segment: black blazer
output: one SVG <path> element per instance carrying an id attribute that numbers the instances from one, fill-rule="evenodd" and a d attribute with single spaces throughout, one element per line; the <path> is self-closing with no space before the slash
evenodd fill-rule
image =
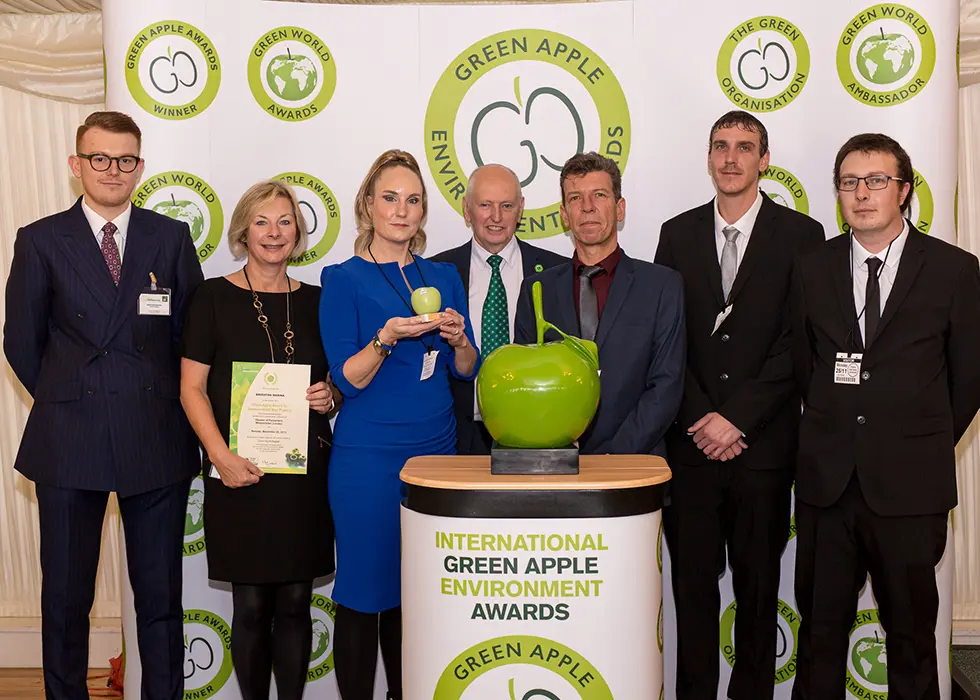
<path id="1" fill-rule="evenodd" d="M 179 402 L 180 366 L 178 347 L 186 305 L 203 276 L 187 225 L 134 206 L 129 224 L 119 287 L 115 287 L 79 200 L 71 209 L 37 221 L 18 232 L 7 287 L 3 348 L 9 364 L 34 400 L 14 467 L 36 483 L 69 488 L 117 492 L 125 496 L 161 488 L 190 477 L 200 469 L 199 448 Z M 151 270 L 161 286 L 171 289 L 171 317 L 137 315 L 138 294 L 148 285 Z"/>
<path id="2" fill-rule="evenodd" d="M 683 284 L 679 273 L 662 266 L 631 258 L 624 253 L 616 269 L 610 293 L 602 313 L 596 336 L 601 372 L 600 404 L 592 422 L 578 442 L 582 454 L 654 454 L 666 457 L 664 437 L 680 405 L 684 382 L 685 338 Z M 524 280 L 519 301 L 515 329 L 515 343 L 537 342 L 531 292 L 532 282 L 541 280 L 544 317 L 567 333 L 578 335 L 581 329 L 575 308 L 572 263 L 567 262 Z M 558 335 L 549 331 L 545 340 L 560 340 Z"/>
<path id="3" fill-rule="evenodd" d="M 474 421 L 474 399 L 475 383 L 471 381 L 463 381 L 451 376 L 450 385 L 454 400 L 454 409 L 457 425 L 457 454 L 476 454 L 485 453 L 482 447 L 483 440 Z M 544 249 L 538 248 L 517 238 L 521 253 L 524 278 L 569 260 L 568 258 Z M 436 262 L 446 262 L 454 264 L 459 272 L 465 291 L 469 295 L 470 267 L 472 248 L 472 238 L 464 244 L 438 254 L 429 259 Z M 511 318 L 512 330 L 514 324 Z"/>
<path id="4" fill-rule="evenodd" d="M 861 351 L 850 273 L 850 237 L 840 235 L 800 259 L 795 275 L 793 292 L 794 362 L 805 405 L 800 432 L 796 498 L 821 508 L 837 502 L 856 468 L 864 498 L 873 511 L 884 516 L 944 514 L 957 504 L 954 448 L 980 407 L 980 273 L 976 256 L 919 232 L 911 226 L 893 287 L 886 302 L 875 339 L 864 352 L 860 385 L 834 384 L 836 353 Z"/>
<path id="5" fill-rule="evenodd" d="M 656 261 L 679 271 L 684 279 L 688 351 L 684 395 L 678 418 L 668 434 L 668 453 L 672 467 L 702 465 L 708 460 L 685 431 L 708 412 L 718 412 L 745 433 L 749 447 L 735 462 L 749 469 L 791 469 L 795 455 L 801 402 L 792 375 L 789 297 L 794 260 L 800 250 L 823 243 L 823 227 L 812 219 L 773 202 L 764 193 L 761 207 L 730 293 L 731 313 L 713 335 L 716 316 L 725 309 L 715 237 L 714 200 L 667 221 L 662 227 Z"/>

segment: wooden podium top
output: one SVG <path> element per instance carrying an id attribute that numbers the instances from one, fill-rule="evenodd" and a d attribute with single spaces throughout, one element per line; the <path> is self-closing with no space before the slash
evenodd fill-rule
<path id="1" fill-rule="evenodd" d="M 400 474 L 400 479 L 410 485 L 436 489 L 482 491 L 567 490 L 571 491 L 629 489 L 653 486 L 669 481 L 671 473 L 664 458 L 647 455 L 580 455 L 579 475 L 491 475 L 489 456 L 426 456 L 409 459 Z"/>

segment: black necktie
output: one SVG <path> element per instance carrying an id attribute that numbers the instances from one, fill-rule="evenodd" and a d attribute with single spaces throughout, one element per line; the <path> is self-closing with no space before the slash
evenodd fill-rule
<path id="1" fill-rule="evenodd" d="M 583 266 L 579 273 L 579 302 L 581 338 L 594 341 L 599 321 L 599 315 L 597 298 L 593 282 L 594 277 L 604 270 L 599 264 L 593 266 Z"/>
<path id="2" fill-rule="evenodd" d="M 866 259 L 868 271 L 868 279 L 866 289 L 865 320 L 865 348 L 869 347 L 875 336 L 879 325 L 881 308 L 880 297 L 879 272 L 882 262 L 879 258 L 872 256 Z"/>

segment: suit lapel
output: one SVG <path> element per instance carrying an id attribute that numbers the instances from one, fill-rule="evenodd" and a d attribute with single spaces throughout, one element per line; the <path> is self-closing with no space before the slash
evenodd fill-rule
<path id="1" fill-rule="evenodd" d="M 57 240 L 69 263 L 82 280 L 95 299 L 107 312 L 111 310 L 115 301 L 116 290 L 104 258 L 99 248 L 98 243 L 81 208 L 81 197 L 67 213 L 67 226 L 59 232 Z"/>
<path id="2" fill-rule="evenodd" d="M 541 262 L 536 249 L 519 239 L 517 239 L 518 245 L 520 249 L 521 253 L 523 273 L 523 277 L 526 278 L 543 271 L 545 268 Z"/>
<path id="3" fill-rule="evenodd" d="M 472 251 L 472 240 L 457 248 L 454 253 L 452 262 L 457 268 L 461 277 L 465 292 L 469 295 L 470 277 L 470 266 Z"/>
<path id="4" fill-rule="evenodd" d="M 159 245 L 155 230 L 149 220 L 144 217 L 144 210 L 134 206 L 132 212 L 124 250 L 121 276 L 109 325 L 104 342 L 108 342 L 119 330 L 130 314 L 137 309 L 137 299 L 143 288 L 150 284 L 149 273 Z"/>
<path id="5" fill-rule="evenodd" d="M 721 273 L 715 240 L 714 217 L 714 205 L 710 203 L 702 207 L 697 228 L 693 234 L 697 257 L 707 277 L 707 282 L 716 300 L 719 309 L 725 308 L 725 302 L 722 291 Z"/>
<path id="6" fill-rule="evenodd" d="M 599 321 L 596 338 L 597 345 L 601 349 L 612 327 L 628 296 L 633 281 L 634 271 L 634 263 L 624 252 L 615 272 L 611 288 Z"/>
<path id="7" fill-rule="evenodd" d="M 573 277 L 573 265 L 569 263 L 562 266 L 555 277 L 554 290 L 542 290 L 547 294 L 556 294 L 559 317 L 556 325 L 567 334 L 579 336 L 581 332 L 574 302 L 572 281 Z"/>
<path id="8" fill-rule="evenodd" d="M 854 336 L 854 344 L 863 347 L 863 341 L 855 320 L 857 313 L 854 303 L 851 251 L 848 236 L 842 235 L 830 243 L 831 249 L 831 265 L 833 285 L 838 298 L 845 337 L 845 341 L 841 348 L 843 350 L 850 344 L 846 342 L 846 335 L 852 332 Z"/>
<path id="9" fill-rule="evenodd" d="M 875 337 L 879 337 L 886 326 L 892 319 L 909 292 L 923 264 L 921 233 L 910 224 L 908 237 L 900 260 L 895 282 L 890 292 L 883 311 Z"/>
<path id="10" fill-rule="evenodd" d="M 775 208 L 781 205 L 774 203 L 763 193 L 762 206 L 750 236 L 748 244 L 738 268 L 729 298 L 729 303 L 733 303 L 736 298 L 750 276 L 753 268 L 761 257 L 775 231 L 774 221 L 778 212 Z M 720 265 L 719 267 L 719 286 L 720 284 Z"/>

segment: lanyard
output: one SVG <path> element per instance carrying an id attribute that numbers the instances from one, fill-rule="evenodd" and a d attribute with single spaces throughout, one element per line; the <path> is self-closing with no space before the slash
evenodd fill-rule
<path id="1" fill-rule="evenodd" d="M 867 306 L 867 300 L 865 297 L 865 303 L 860 312 L 855 311 L 856 315 L 852 326 L 845 341 L 845 345 L 850 345 L 853 338 L 855 329 L 859 328 L 860 320 L 866 312 Z M 854 292 L 854 268 L 853 245 L 854 235 L 852 230 L 849 234 L 849 269 L 851 284 L 851 295 L 853 298 Z M 889 243 L 881 266 L 876 274 L 880 286 L 880 278 L 884 270 L 893 244 L 897 237 Z"/>
<path id="2" fill-rule="evenodd" d="M 399 298 L 406 306 L 413 316 L 416 314 L 409 301 L 406 300 L 399 289 L 387 276 L 373 254 L 369 244 L 368 252 L 382 276 Z M 424 278 L 421 267 L 418 263 L 413 253 L 409 249 L 409 252 L 422 280 L 424 286 L 428 286 Z M 419 337 L 428 353 L 433 352 L 434 347 L 434 343 L 427 343 L 424 338 Z M 406 285 L 412 288 L 405 278 Z"/>

